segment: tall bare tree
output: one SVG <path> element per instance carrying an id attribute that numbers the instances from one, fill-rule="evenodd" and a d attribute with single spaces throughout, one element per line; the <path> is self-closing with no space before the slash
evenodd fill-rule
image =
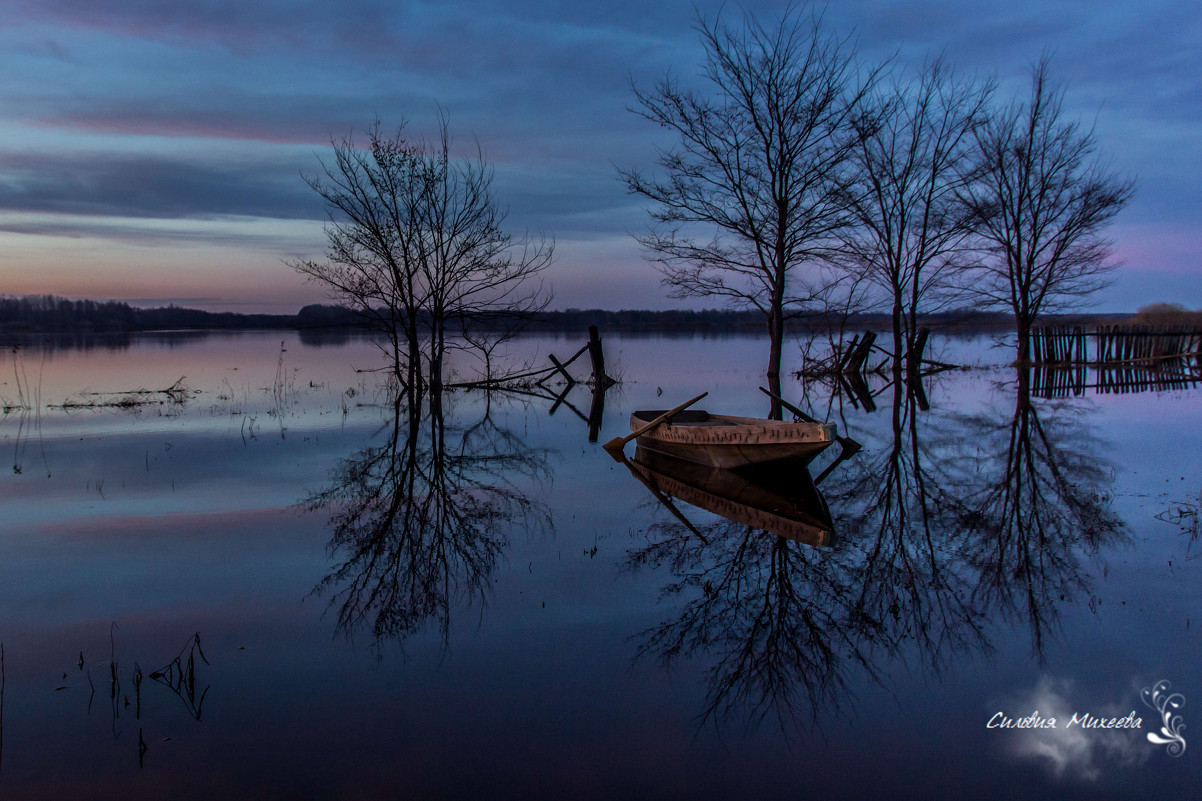
<path id="1" fill-rule="evenodd" d="M 326 261 L 292 261 L 292 268 L 325 285 L 330 297 L 354 309 L 388 336 L 395 370 L 408 385 L 421 381 L 424 360 L 429 382 L 435 389 L 442 383 L 445 354 L 456 332 L 472 327 L 472 343 L 486 340 L 482 330 L 503 332 L 517 320 L 545 307 L 550 298 L 539 278 L 552 261 L 553 241 L 528 235 L 516 236 L 505 231 L 506 214 L 492 194 L 493 171 L 478 148 L 474 157 L 454 156 L 447 117 L 440 113 L 436 141 L 406 139 L 402 129 L 388 137 L 377 122 L 368 129 L 368 149 L 360 149 L 350 137 L 335 143 L 332 161 L 323 161 L 321 175 L 306 180 L 326 203 L 328 213 Z"/>
<path id="2" fill-rule="evenodd" d="M 1093 131 L 1064 118 L 1064 87 L 1050 80 L 1047 56 L 1033 67 L 1031 94 L 1026 102 L 1014 102 L 994 114 L 976 135 L 979 176 L 962 195 L 988 253 L 978 290 L 987 302 L 1012 309 L 1018 332 L 1018 362 L 1030 361 L 1030 330 L 1040 313 L 1070 306 L 1106 284 L 1112 243 L 1101 233 L 1133 195 L 1134 183 L 1117 175 L 1099 155 Z"/>
<path id="3" fill-rule="evenodd" d="M 422 280 L 423 244 L 417 210 L 423 205 L 429 179 L 420 146 L 405 140 L 403 129 L 386 136 L 378 120 L 368 128 L 368 146 L 364 150 L 349 136 L 332 143 L 332 160 L 321 160 L 321 174 L 304 179 L 326 204 L 328 223 L 325 230 L 328 244 L 325 261 L 303 260 L 289 262 L 290 267 L 324 285 L 329 298 L 356 311 L 374 328 L 386 334 L 394 368 L 399 375 L 403 364 L 409 368 L 411 382 L 420 370 L 419 319 L 427 296 Z"/>
<path id="4" fill-rule="evenodd" d="M 972 219 L 957 196 L 971 178 L 973 132 L 983 121 L 994 83 L 957 77 L 942 60 L 933 60 L 914 77 L 896 77 L 873 97 L 880 112 L 855 121 L 859 135 L 854 153 L 856 181 L 848 186 L 847 203 L 856 223 L 843 239 L 843 252 L 852 270 L 880 292 L 891 306 L 894 351 L 898 370 L 903 352 L 913 350 L 918 314 L 950 296 L 940 291 L 951 289 L 969 259 L 965 243 L 972 231 Z"/>
<path id="5" fill-rule="evenodd" d="M 677 145 L 658 153 L 659 177 L 632 169 L 619 172 L 629 191 L 653 201 L 651 229 L 639 239 L 657 265 L 674 297 L 717 296 L 764 313 L 770 340 L 768 382 L 778 387 L 785 319 L 832 292 L 829 280 L 807 280 L 802 271 L 822 267 L 832 235 L 848 221 L 837 192 L 856 142 L 852 121 L 877 73 L 859 74 L 853 44 L 824 30 L 821 17 L 792 6 L 780 19 L 766 25 L 748 12 L 738 27 L 699 18 L 696 26 L 707 55 L 703 73 L 709 92 L 684 89 L 670 74 L 646 91 L 634 84 L 635 113 L 676 133 Z"/>
<path id="6" fill-rule="evenodd" d="M 506 211 L 498 205 L 492 193 L 493 170 L 478 147 L 474 157 L 453 158 L 446 117 L 440 117 L 439 140 L 424 151 L 424 160 L 428 170 L 428 190 L 418 214 L 423 240 L 421 271 L 427 288 L 430 332 L 430 375 L 432 383 L 440 382 L 444 357 L 448 347 L 448 331 L 471 332 L 462 342 L 476 343 L 485 331 L 502 336 L 510 331 L 510 324 L 546 307 L 550 299 L 539 276 L 552 262 L 554 243 L 540 236 L 514 236 L 505 230 Z"/>

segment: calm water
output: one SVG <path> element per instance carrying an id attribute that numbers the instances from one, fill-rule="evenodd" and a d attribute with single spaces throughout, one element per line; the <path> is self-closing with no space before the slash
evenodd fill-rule
<path id="1" fill-rule="evenodd" d="M 1091 387 L 1023 401 L 1006 351 L 987 338 L 937 342 L 942 359 L 975 367 L 928 377 L 920 400 L 874 377 L 866 398 L 812 383 L 803 403 L 865 446 L 826 474 L 835 452 L 811 466 L 832 520 L 833 546 L 815 547 L 765 533 L 678 501 L 684 523 L 588 437 L 589 391 L 583 385 L 556 399 L 462 392 L 447 395 L 439 424 L 394 403 L 369 371 L 381 358 L 369 341 L 313 342 L 275 333 L 26 343 L 0 363 L 0 446 L 13 467 L 0 480 L 0 641 L 4 645 L 0 791 L 9 798 L 120 798 L 695 797 L 856 797 L 870 790 L 980 797 L 1189 798 L 1202 777 L 1202 742 L 1191 742 L 1202 707 L 1202 568 L 1197 516 L 1202 497 L 1202 391 L 1186 388 L 1108 394 Z M 607 358 L 624 383 L 607 392 L 599 441 L 626 434 L 632 409 L 667 407 L 708 389 L 707 409 L 762 417 L 763 344 L 756 339 L 607 337 Z M 1163 679 L 1184 698 L 1181 756 L 1147 739 L 1164 725 L 1152 692 Z M 540 363 L 575 352 L 583 336 L 522 339 L 512 355 Z M 1072 714 L 1118 719 L 1133 711 L 1141 729 L 1065 728 Z M 1054 731 L 988 728 L 1001 716 L 1057 718 Z"/>

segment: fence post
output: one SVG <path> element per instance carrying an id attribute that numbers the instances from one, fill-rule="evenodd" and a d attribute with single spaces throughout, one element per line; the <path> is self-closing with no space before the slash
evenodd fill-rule
<path id="1" fill-rule="evenodd" d="M 594 384 L 603 390 L 617 382 L 606 374 L 605 370 L 603 350 L 598 327 L 591 324 L 588 328 L 589 338 L 588 348 L 592 365 Z"/>

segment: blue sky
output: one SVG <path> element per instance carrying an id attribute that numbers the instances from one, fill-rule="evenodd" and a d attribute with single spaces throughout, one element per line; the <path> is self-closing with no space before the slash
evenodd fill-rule
<path id="1" fill-rule="evenodd" d="M 411 134 L 430 133 L 439 105 L 450 115 L 453 135 L 468 149 L 478 141 L 496 169 L 496 189 L 514 227 L 555 236 L 557 259 L 550 275 L 558 307 L 673 308 L 629 233 L 645 227 L 645 207 L 616 180 L 615 166 L 651 166 L 662 132 L 625 110 L 632 101 L 627 78 L 650 84 L 668 69 L 690 81 L 702 58 L 689 2 L 379 2 L 368 0 L 304 3 L 273 0 L 166 3 L 161 0 L 0 0 L 5 19 L 0 41 L 0 294 L 39 292 L 248 311 L 292 311 L 322 294 L 283 264 L 286 259 L 322 255 L 324 209 L 299 176 L 314 171 L 331 138 L 362 130 L 377 115 L 387 128 L 407 120 Z M 1124 311 L 1161 299 L 1202 308 L 1199 254 L 1202 241 L 1202 69 L 1202 15 L 1186 2 L 1035 2 L 831 0 L 825 14 L 832 30 L 855 34 L 867 62 L 896 53 L 899 64 L 915 64 L 941 51 L 960 71 L 997 74 L 1005 96 L 1024 94 L 1029 65 L 1047 50 L 1053 54 L 1053 75 L 1068 83 L 1067 110 L 1090 124 L 1115 169 L 1137 180 L 1137 196 L 1110 230 L 1122 268 L 1096 307 Z M 765 17 L 781 13 L 784 3 L 751 2 L 746 7 Z M 695 9 L 712 18 L 721 4 L 700 1 Z M 731 4 L 723 11 L 734 22 L 743 8 Z"/>

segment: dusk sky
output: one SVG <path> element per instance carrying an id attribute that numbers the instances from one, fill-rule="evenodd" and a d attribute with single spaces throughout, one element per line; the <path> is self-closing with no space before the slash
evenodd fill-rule
<path id="1" fill-rule="evenodd" d="M 646 227 L 645 206 L 617 181 L 615 166 L 653 166 L 655 144 L 669 144 L 658 129 L 625 109 L 633 102 L 627 77 L 648 85 L 669 69 L 690 82 L 702 58 L 691 2 L 388 2 L 373 0 L 304 3 L 279 0 L 0 0 L 0 87 L 0 294 L 46 293 L 223 310 L 289 312 L 323 297 L 283 262 L 323 255 L 323 206 L 299 176 L 313 173 L 333 137 L 359 132 L 377 116 L 388 129 L 407 119 L 412 135 L 430 134 L 439 105 L 448 113 L 455 141 L 469 149 L 477 139 L 496 170 L 495 190 L 514 230 L 540 231 L 556 239 L 553 307 L 672 308 L 682 304 L 667 297 L 630 234 Z M 1122 268 L 1095 308 L 1125 312 L 1158 300 L 1202 308 L 1202 13 L 1186 0 L 1068 2 L 969 0 L 830 0 L 825 19 L 833 31 L 857 34 L 866 64 L 896 53 L 899 65 L 914 65 L 941 51 L 960 72 L 997 75 L 1004 97 L 1025 94 L 1030 64 L 1049 50 L 1054 77 L 1068 82 L 1068 113 L 1094 126 L 1099 145 L 1117 171 L 1137 179 L 1136 197 L 1109 230 Z M 767 18 L 785 9 L 781 2 L 752 2 L 745 6 Z M 703 0 L 695 8 L 710 18 L 722 4 Z M 724 15 L 736 23 L 743 7 L 728 3 Z"/>

